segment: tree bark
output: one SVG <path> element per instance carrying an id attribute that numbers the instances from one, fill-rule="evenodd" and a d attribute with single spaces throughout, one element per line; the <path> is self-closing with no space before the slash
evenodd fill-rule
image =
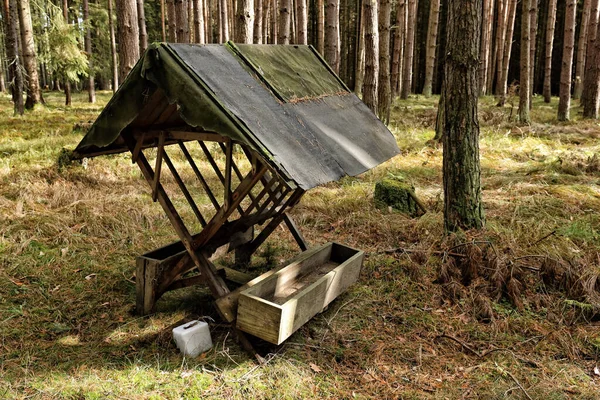
<path id="1" fill-rule="evenodd" d="M 9 64 L 9 72 L 13 82 L 10 85 L 12 94 L 12 98 L 14 106 L 14 115 L 23 115 L 24 111 L 23 90 L 24 85 L 18 46 L 18 13 L 16 0 L 3 0 L 3 18 L 6 28 L 6 52 Z"/>
<path id="2" fill-rule="evenodd" d="M 337 73 L 339 73 L 340 65 L 340 51 L 339 44 L 340 40 L 339 21 L 339 0 L 327 0 L 325 43 L 325 59 L 333 70 Z"/>
<path id="3" fill-rule="evenodd" d="M 480 56 L 481 63 L 479 76 L 480 82 L 480 95 L 486 95 L 487 82 L 491 37 L 492 20 L 490 15 L 493 9 L 493 4 L 494 0 L 484 0 L 483 5 L 482 37 L 481 39 Z"/>
<path id="4" fill-rule="evenodd" d="M 175 11 L 175 15 L 176 35 L 177 43 L 189 43 L 189 31 L 188 8 L 188 0 L 174 0 Z"/>
<path id="5" fill-rule="evenodd" d="M 253 35 L 254 35 L 253 39 L 253 43 L 258 44 L 262 44 L 263 40 L 263 0 L 255 0 L 255 11 L 254 22 Z M 264 3 L 268 4 L 265 0 Z"/>
<path id="6" fill-rule="evenodd" d="M 117 0 L 117 20 L 119 36 L 119 81 L 123 82 L 140 57 L 139 48 L 139 28 L 137 16 L 137 8 L 135 0 Z"/>
<path id="7" fill-rule="evenodd" d="M 194 28 L 195 36 L 194 34 L 195 42 L 201 44 L 205 44 L 205 34 L 203 5 L 204 1 L 202 0 L 193 0 L 194 20 Z"/>
<path id="8" fill-rule="evenodd" d="M 416 22 L 417 0 L 408 0 L 406 36 L 405 43 L 405 48 L 403 68 L 403 74 L 404 72 L 401 94 L 401 99 L 408 99 L 409 94 L 411 93 L 413 72 L 414 49 L 415 33 Z"/>
<path id="9" fill-rule="evenodd" d="M 92 50 L 91 29 L 89 18 L 89 7 L 88 0 L 83 0 L 83 20 L 85 29 L 84 44 L 86 54 L 88 58 L 89 71 L 88 78 L 88 101 L 91 103 L 95 103 L 96 99 L 95 88 L 94 74 L 93 69 Z"/>
<path id="10" fill-rule="evenodd" d="M 278 43 L 285 44 L 290 44 L 290 20 L 291 0 L 279 0 L 280 4 L 279 15 L 279 24 Z"/>
<path id="11" fill-rule="evenodd" d="M 577 50 L 575 80 L 573 98 L 576 99 L 580 99 L 583 91 L 583 83 L 585 75 L 585 62 L 587 49 L 588 35 L 588 30 L 590 19 L 592 4 L 592 0 L 585 0 L 583 5 L 580 29 Z"/>
<path id="12" fill-rule="evenodd" d="M 535 77 L 536 55 L 537 36 L 538 26 L 538 0 L 530 0 L 531 2 L 529 13 L 530 19 L 530 31 L 529 35 L 530 41 L 530 75 L 529 80 L 530 84 L 529 97 L 529 107 L 531 111 L 533 104 L 533 94 L 535 87 Z"/>
<path id="13" fill-rule="evenodd" d="M 520 67 L 519 108 L 519 119 L 522 124 L 530 124 L 530 109 L 529 105 L 530 97 L 530 78 L 531 74 L 530 57 L 531 56 L 530 47 L 531 42 L 530 38 L 531 28 L 530 30 L 531 16 L 530 12 L 532 3 L 537 0 L 522 0 L 521 33 L 520 58 Z"/>
<path id="14" fill-rule="evenodd" d="M 586 57 L 586 72 L 584 80 L 584 88 L 581 100 L 581 104 L 583 108 L 583 118 L 598 119 L 598 115 L 600 102 L 600 41 L 597 33 L 600 22 L 598 15 L 600 1 L 594 0 L 591 15 L 591 21 L 589 30 L 588 53 Z"/>
<path id="15" fill-rule="evenodd" d="M 362 96 L 364 83 L 365 55 L 365 29 L 363 0 L 357 0 L 357 8 L 358 6 L 357 15 L 358 19 L 357 28 L 357 47 L 355 77 L 355 86 L 354 91 L 357 96 Z"/>
<path id="16" fill-rule="evenodd" d="M 177 20 L 175 8 L 175 0 L 166 0 L 167 15 L 168 25 L 168 34 L 169 42 L 176 43 L 177 41 Z"/>
<path id="17" fill-rule="evenodd" d="M 397 4 L 396 17 L 396 27 L 394 39 L 394 47 L 392 61 L 391 86 L 392 96 L 394 98 L 398 96 L 400 92 L 402 84 L 403 70 L 402 66 L 404 58 L 404 46 L 406 19 L 406 0 L 399 0 Z"/>
<path id="18" fill-rule="evenodd" d="M 478 99 L 479 86 L 478 79 L 481 30 L 482 0 L 449 1 L 447 21 L 447 47 L 444 66 L 444 79 L 438 114 L 443 133 L 444 222 L 447 232 L 462 229 L 483 228 L 485 221 L 481 197 L 479 142 Z"/>
<path id="19" fill-rule="evenodd" d="M 426 48 L 426 66 L 425 81 L 423 91 L 423 95 L 429 98 L 432 94 L 433 77 L 434 73 L 437 44 L 437 37 L 440 8 L 440 0 L 431 0 L 431 4 Z M 487 0 L 489 4 L 491 0 Z"/>
<path id="20" fill-rule="evenodd" d="M 496 79 L 495 94 L 500 96 L 501 90 L 501 86 L 504 55 L 504 50 L 506 39 L 506 33 L 508 25 L 509 5 L 509 0 L 499 0 L 498 25 L 496 41 Z"/>
<path id="21" fill-rule="evenodd" d="M 324 25 L 325 15 L 324 0 L 316 0 L 317 13 L 317 50 L 320 54 L 324 56 L 324 40 L 325 36 L 324 31 Z"/>
<path id="22" fill-rule="evenodd" d="M 146 26 L 146 21 L 144 7 L 144 0 L 137 0 L 138 27 L 139 33 L 139 40 L 140 54 L 143 54 L 146 50 L 148 46 L 148 38 Z"/>
<path id="23" fill-rule="evenodd" d="M 307 0 L 296 0 L 297 2 L 296 14 L 297 24 L 297 36 L 296 43 L 302 45 L 308 44 L 308 38 L 307 33 L 308 27 Z"/>
<path id="24" fill-rule="evenodd" d="M 363 93 L 363 101 L 373 113 L 377 114 L 378 106 L 378 100 L 377 96 L 378 86 L 379 62 L 378 9 L 377 0 L 363 0 L 364 14 L 365 60 L 365 69 Z"/>
<path id="25" fill-rule="evenodd" d="M 493 92 L 494 75 L 496 67 L 496 51 L 494 51 L 494 38 L 493 38 L 495 13 L 499 12 L 498 8 L 501 1 L 491 0 L 489 12 L 488 17 L 488 21 L 483 22 L 487 24 L 489 40 L 488 41 L 488 58 L 485 81 L 486 81 L 485 90 L 485 94 L 492 94 Z M 498 4 L 498 7 L 495 5 Z"/>
<path id="26" fill-rule="evenodd" d="M 592 5 L 592 9 L 590 15 L 590 22 L 588 30 L 588 37 L 587 50 L 585 64 L 586 71 L 593 69 L 599 60 L 595 59 L 596 55 L 594 50 L 594 45 L 596 40 L 599 21 L 600 0 L 593 0 Z M 582 94 L 580 100 L 580 104 L 585 107 L 586 99 L 592 92 L 594 85 L 592 76 L 589 80 L 587 74 L 584 77 L 584 82 Z"/>
<path id="27" fill-rule="evenodd" d="M 253 17 L 254 9 L 254 0 L 238 0 L 237 5 L 237 21 L 236 25 L 237 29 L 237 33 L 236 42 L 244 44 L 251 44 L 253 38 L 254 16 Z"/>
<path id="28" fill-rule="evenodd" d="M 548 15 L 546 29 L 545 59 L 544 78 L 543 94 L 545 103 L 550 103 L 551 99 L 551 84 L 552 62 L 552 55 L 555 29 L 557 6 L 557 0 L 549 0 L 548 11 Z"/>
<path id="29" fill-rule="evenodd" d="M 27 82 L 27 96 L 25 104 L 25 109 L 32 109 L 41 102 L 41 93 L 37 68 L 37 59 L 35 49 L 34 37 L 30 5 L 29 0 L 18 0 L 18 15 L 20 24 L 21 44 L 22 48 L 23 64 L 28 77 Z"/>
<path id="30" fill-rule="evenodd" d="M 64 82 L 65 104 L 66 106 L 70 106 L 72 101 L 71 94 L 71 83 L 66 76 Z M 66 24 L 69 24 L 69 14 L 68 2 L 67 0 L 63 0 L 62 9 L 63 13 L 63 17 Z"/>
<path id="31" fill-rule="evenodd" d="M 511 57 L 513 36 L 517 5 L 517 0 L 510 0 L 507 22 L 506 36 L 504 46 L 504 53 L 502 59 L 501 79 L 499 83 L 499 100 L 497 105 L 501 107 L 505 106 L 508 88 L 508 74 L 510 61 Z"/>
<path id="32" fill-rule="evenodd" d="M 165 0 L 160 0 L 160 7 L 161 27 L 161 37 L 163 42 L 166 42 L 166 33 L 165 14 Z"/>
<path id="33" fill-rule="evenodd" d="M 108 15 L 110 39 L 111 54 L 112 62 L 111 69 L 112 67 L 112 88 L 114 93 L 116 92 L 119 86 L 118 63 L 116 46 L 115 33 L 113 18 L 113 11 L 112 0 L 108 0 Z"/>
<path id="34" fill-rule="evenodd" d="M 570 119 L 571 87 L 571 83 L 573 56 L 575 39 L 576 9 L 577 0 L 567 0 L 566 4 L 565 19 L 565 26 L 563 39 L 564 43 L 561 71 L 559 97 L 558 116 L 558 121 L 566 121 Z"/>
<path id="35" fill-rule="evenodd" d="M 391 0 L 380 0 L 380 7 L 378 15 L 379 35 L 379 63 L 378 86 L 378 104 L 377 108 L 379 117 L 385 124 L 389 123 L 390 116 L 391 96 L 390 69 L 390 30 L 391 8 Z"/>

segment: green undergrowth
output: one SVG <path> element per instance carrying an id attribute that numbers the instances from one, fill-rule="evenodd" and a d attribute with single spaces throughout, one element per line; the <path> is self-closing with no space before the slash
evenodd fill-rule
<path id="1" fill-rule="evenodd" d="M 310 190 L 292 213 L 297 223 L 312 246 L 334 240 L 368 252 L 359 282 L 279 347 L 257 344 L 268 363 L 258 367 L 233 339 L 228 327 L 220 323 L 207 289 L 196 287 L 168 293 L 158 304 L 156 313 L 147 317 L 135 316 L 135 256 L 177 240 L 159 205 L 153 202 L 146 182 L 126 154 L 103 157 L 58 168 L 57 160 L 63 148 L 74 148 L 85 132 L 80 128 L 94 120 L 111 95 L 99 92 L 97 105 L 87 105 L 85 93 L 76 93 L 72 108 L 64 108 L 62 94 L 45 93 L 46 106 L 20 117 L 13 117 L 8 95 L 0 98 L 0 398 L 134 399 L 225 398 L 247 399 L 344 398 L 450 398 L 597 398 L 599 378 L 594 371 L 600 355 L 600 336 L 594 298 L 585 298 L 546 277 L 551 259 L 563 274 L 584 270 L 588 289 L 600 272 L 600 154 L 600 129 L 596 122 L 581 121 L 574 107 L 575 122 L 556 123 L 556 98 L 549 106 L 535 96 L 531 127 L 516 124 L 514 101 L 500 110 L 490 96 L 480 101 L 482 185 L 488 227 L 480 233 L 466 232 L 449 238 L 443 233 L 442 150 L 433 139 L 437 98 L 414 97 L 394 103 L 390 127 L 404 153 L 359 177 L 350 177 Z M 506 293 L 496 300 L 483 299 L 476 290 L 458 285 L 453 299 L 437 281 L 440 270 L 448 260 L 445 251 L 470 240 L 488 244 L 521 274 L 520 307 Z M 412 186 L 429 211 L 418 219 L 376 208 L 372 199 L 376 181 L 392 176 Z M 214 348 L 197 359 L 182 359 L 171 340 L 171 328 L 192 317 L 211 321 Z M 290 234 L 278 228 L 247 270 L 251 272 L 266 270 L 298 252 Z M 199 207 L 210 207 L 209 199 L 198 194 Z"/>

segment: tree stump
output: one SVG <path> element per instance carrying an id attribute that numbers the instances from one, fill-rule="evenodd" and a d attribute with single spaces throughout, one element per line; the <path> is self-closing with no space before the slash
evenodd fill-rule
<path id="1" fill-rule="evenodd" d="M 374 197 L 376 207 L 383 209 L 391 209 L 408 215 L 412 217 L 417 217 L 426 212 L 424 205 L 416 196 L 412 186 L 396 179 L 386 178 L 376 183 Z"/>

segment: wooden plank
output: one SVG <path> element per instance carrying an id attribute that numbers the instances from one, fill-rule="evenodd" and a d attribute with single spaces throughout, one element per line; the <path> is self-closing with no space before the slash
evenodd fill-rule
<path id="1" fill-rule="evenodd" d="M 155 203 L 157 200 L 158 186 L 159 184 L 162 165 L 162 159 L 164 151 L 164 147 L 165 135 L 163 132 L 159 137 L 158 147 L 157 152 L 156 161 L 152 186 L 152 199 Z M 138 154 L 135 160 L 139 159 L 139 152 Z"/>
<path id="2" fill-rule="evenodd" d="M 231 201 L 231 190 L 232 168 L 232 158 L 233 144 L 231 140 L 226 141 L 226 152 L 225 150 L 226 160 L 224 186 L 224 207 L 228 208 Z"/>
<path id="3" fill-rule="evenodd" d="M 166 163 L 170 171 L 185 197 L 198 220 L 203 228 L 207 223 L 197 206 L 192 197 L 181 177 L 172 162 L 166 151 L 165 151 L 163 156 Z"/>
<path id="4" fill-rule="evenodd" d="M 178 143 L 184 155 L 202 186 L 212 203 L 216 210 L 220 209 L 220 205 L 217 200 L 204 177 L 195 163 L 189 152 L 183 143 L 180 140 Z"/>
<path id="5" fill-rule="evenodd" d="M 283 219 L 290 232 L 294 238 L 297 243 L 299 247 L 302 251 L 306 251 L 308 248 L 308 244 L 306 240 L 297 226 L 295 222 L 290 215 L 286 212 Z"/>
<path id="6" fill-rule="evenodd" d="M 144 133 L 137 138 L 137 141 L 134 149 L 132 153 L 132 163 L 136 163 L 143 146 L 145 137 L 145 133 Z"/>
<path id="7" fill-rule="evenodd" d="M 276 183 L 276 180 L 271 180 L 265 183 L 264 182 L 264 186 L 260 193 L 253 199 L 251 203 L 248 207 L 244 212 L 243 215 L 248 215 L 259 203 L 266 194 L 270 191 L 270 187 L 275 183 Z"/>

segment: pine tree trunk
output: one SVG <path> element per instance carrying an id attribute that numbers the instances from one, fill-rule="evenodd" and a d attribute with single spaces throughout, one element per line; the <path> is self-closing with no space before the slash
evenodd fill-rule
<path id="1" fill-rule="evenodd" d="M 531 40 L 530 42 L 531 6 L 530 4 L 537 0 L 522 0 L 521 33 L 520 56 L 520 73 L 519 102 L 519 119 L 522 124 L 530 124 L 530 109 L 529 105 L 530 97 L 530 79 L 531 73 L 530 58 L 531 54 L 530 49 Z"/>
<path id="2" fill-rule="evenodd" d="M 137 16 L 137 8 L 135 0 L 117 0 L 117 20 L 119 39 L 119 81 L 123 82 L 140 57 L 139 48 L 139 28 Z"/>
<path id="3" fill-rule="evenodd" d="M 510 0 L 507 22 L 506 36 L 504 46 L 504 52 L 502 60 L 501 81 L 500 79 L 499 100 L 497 106 L 501 107 L 505 106 L 508 89 L 508 74 L 511 56 L 514 30 L 517 6 L 517 0 Z"/>
<path id="4" fill-rule="evenodd" d="M 444 218 L 446 231 L 462 229 L 483 228 L 485 221 L 481 196 L 479 145 L 478 100 L 479 84 L 478 80 L 482 9 L 482 0 L 449 1 L 447 21 L 447 47 L 444 66 L 444 80 L 438 113 L 443 132 L 443 172 L 444 194 Z"/>
<path id="5" fill-rule="evenodd" d="M 263 38 L 262 40 L 263 28 L 263 0 L 255 0 L 255 11 L 254 22 L 253 35 L 254 35 L 253 39 L 253 43 L 258 44 L 262 44 Z"/>
<path id="6" fill-rule="evenodd" d="M 391 96 L 390 69 L 390 30 L 391 8 L 391 0 L 380 0 L 378 17 L 379 33 L 379 63 L 378 86 L 378 116 L 385 124 L 389 123 L 390 114 Z"/>
<path id="7" fill-rule="evenodd" d="M 116 47 L 115 32 L 113 18 L 113 9 L 112 0 L 108 0 L 108 7 L 110 42 L 112 63 L 111 67 L 112 71 L 112 85 L 113 93 L 115 93 L 119 86 L 118 64 Z"/>
<path id="8" fill-rule="evenodd" d="M 377 115 L 378 106 L 377 101 L 379 66 L 379 47 L 378 24 L 378 7 L 377 0 L 363 0 L 364 14 L 365 60 L 365 68 L 363 94 L 363 102 Z"/>
<path id="9" fill-rule="evenodd" d="M 195 43 L 194 32 L 194 17 L 193 0 L 187 0 L 187 4 L 188 28 L 189 35 L 188 42 L 191 43 Z"/>
<path id="10" fill-rule="evenodd" d="M 435 61 L 437 45 L 437 37 L 440 8 L 440 0 L 431 0 L 431 6 L 430 10 L 426 52 L 426 68 L 425 81 L 423 91 L 423 95 L 426 97 L 430 97 L 432 93 L 433 78 L 435 66 Z M 487 0 L 489 4 L 490 0 Z"/>
<path id="11" fill-rule="evenodd" d="M 188 9 L 188 0 L 174 0 L 175 11 L 175 15 L 176 35 L 177 43 L 189 43 L 189 32 Z"/>
<path id="12" fill-rule="evenodd" d="M 302 45 L 308 44 L 308 33 L 307 35 L 308 27 L 307 2 L 306 0 L 297 0 L 296 16 L 297 22 L 297 38 L 296 43 Z"/>
<path id="13" fill-rule="evenodd" d="M 530 18 L 530 31 L 529 35 L 530 41 L 530 75 L 529 80 L 530 84 L 529 97 L 529 107 L 531 111 L 533 104 L 533 95 L 535 88 L 535 77 L 536 55 L 537 38 L 538 24 L 538 0 L 530 0 L 531 4 L 529 12 Z"/>
<path id="14" fill-rule="evenodd" d="M 236 21 L 237 33 L 236 42 L 244 44 L 251 44 L 253 38 L 254 16 L 253 17 L 254 9 L 254 0 L 238 0 L 237 5 L 237 23 Z"/>
<path id="15" fill-rule="evenodd" d="M 205 43 L 205 36 L 204 17 L 203 6 L 204 0 L 193 0 L 194 20 L 194 31 L 195 33 L 194 37 L 196 43 L 203 44 Z"/>
<path id="16" fill-rule="evenodd" d="M 496 60 L 496 51 L 494 51 L 494 37 L 493 39 L 494 26 L 493 22 L 494 22 L 495 15 L 498 11 L 495 5 L 500 3 L 501 0 L 495 1 L 497 0 L 491 0 L 487 23 L 484 19 L 484 23 L 487 24 L 488 32 L 488 58 L 486 74 L 485 81 L 486 81 L 485 94 L 493 94 L 493 88 L 495 68 L 497 63 Z"/>
<path id="17" fill-rule="evenodd" d="M 10 85 L 12 94 L 12 98 L 14 106 L 14 115 L 23 115 L 24 111 L 23 90 L 24 86 L 18 46 L 18 17 L 17 4 L 16 0 L 3 0 L 3 18 L 6 28 L 5 36 L 6 44 L 6 51 L 9 64 L 9 72 L 13 82 Z"/>
<path id="18" fill-rule="evenodd" d="M 324 42 L 325 36 L 324 29 L 325 11 L 324 0 L 316 0 L 316 28 L 317 34 L 316 47 L 318 52 L 324 57 L 324 46 L 325 46 Z"/>
<path id="19" fill-rule="evenodd" d="M 269 29 L 270 17 L 271 13 L 270 12 L 270 8 L 271 2 L 268 0 L 261 0 L 263 5 L 262 14 L 262 39 L 261 43 L 265 44 L 269 44 Z"/>
<path id="20" fill-rule="evenodd" d="M 487 81 L 490 49 L 491 37 L 491 26 L 492 28 L 491 12 L 494 0 L 483 0 L 483 11 L 482 34 L 480 53 L 481 64 L 479 76 L 480 84 L 480 95 L 486 95 Z"/>
<path id="21" fill-rule="evenodd" d="M 146 21 L 144 7 L 144 0 L 137 0 L 138 27 L 139 31 L 139 40 L 140 54 L 143 54 L 146 50 L 148 46 L 148 38 L 146 26 Z"/>
<path id="22" fill-rule="evenodd" d="M 278 44 L 280 39 L 278 35 L 279 29 L 279 24 L 278 20 L 279 12 L 278 0 L 270 0 L 271 2 L 271 44 Z"/>
<path id="23" fill-rule="evenodd" d="M 496 40 L 496 80 L 495 93 L 498 97 L 501 93 L 501 86 L 504 55 L 504 50 L 506 39 L 506 33 L 508 24 L 509 6 L 509 0 L 499 0 L 498 25 Z"/>
<path id="24" fill-rule="evenodd" d="M 285 44 L 290 44 L 290 13 L 292 0 L 279 0 L 280 4 L 279 15 L 279 24 L 278 43 Z"/>
<path id="25" fill-rule="evenodd" d="M 21 43 L 22 48 L 23 64 L 28 77 L 27 82 L 27 96 L 25 104 L 25 109 L 32 109 L 41 102 L 41 94 L 37 66 L 37 59 L 35 49 L 34 37 L 30 5 L 29 0 L 18 0 L 18 13 L 20 25 Z"/>
<path id="26" fill-rule="evenodd" d="M 66 106 L 70 106 L 72 101 L 71 94 L 71 83 L 66 76 L 64 82 L 65 104 Z M 62 9 L 63 13 L 63 17 L 66 24 L 69 24 L 69 17 L 68 13 L 69 11 L 68 6 L 68 2 L 67 0 L 63 0 Z"/>
<path id="27" fill-rule="evenodd" d="M 548 15 L 546 29 L 545 59 L 544 78 L 543 94 L 545 103 L 550 103 L 551 99 L 551 86 L 552 64 L 552 57 L 555 29 L 557 6 L 557 0 L 549 0 L 548 11 Z"/>
<path id="28" fill-rule="evenodd" d="M 168 34 L 169 42 L 173 43 L 177 43 L 177 21 L 175 7 L 175 0 L 166 0 L 167 17 L 168 25 Z"/>
<path id="29" fill-rule="evenodd" d="M 417 0 L 408 0 L 406 36 L 405 43 L 405 50 L 403 66 L 403 74 L 404 72 L 401 94 L 401 99 L 408 99 L 409 94 L 411 93 L 413 72 L 414 48 L 416 20 Z"/>
<path id="30" fill-rule="evenodd" d="M 355 77 L 355 86 L 354 91 L 357 96 L 362 96 L 363 92 L 365 61 L 365 44 L 364 13 L 363 0 L 358 0 L 357 3 L 358 8 L 357 13 L 358 20 L 357 27 L 357 41 L 358 45 L 357 47 Z"/>
<path id="31" fill-rule="evenodd" d="M 394 47 L 392 61 L 391 86 L 392 96 L 394 98 L 398 96 L 400 92 L 402 84 L 403 70 L 402 66 L 404 58 L 404 49 L 406 18 L 406 0 L 399 0 L 397 3 L 396 18 L 396 27 L 394 39 Z"/>
<path id="32" fill-rule="evenodd" d="M 325 59 L 333 70 L 337 73 L 339 73 L 340 65 L 340 51 L 339 44 L 340 40 L 339 21 L 339 0 L 327 0 L 325 36 Z"/>
<path id="33" fill-rule="evenodd" d="M 583 91 L 583 83 L 585 75 L 585 62 L 587 49 L 588 35 L 588 30 L 592 5 L 592 0 L 585 0 L 583 4 L 582 15 L 577 48 L 576 65 L 575 81 L 573 97 L 575 99 L 580 99 Z"/>
<path id="34" fill-rule="evenodd" d="M 166 33 L 165 14 L 165 0 L 160 0 L 160 7 L 161 27 L 161 37 L 163 42 L 166 42 Z"/>
<path id="35" fill-rule="evenodd" d="M 565 19 L 565 26 L 563 39 L 564 43 L 561 69 L 558 114 L 558 121 L 566 121 L 570 119 L 571 84 L 573 57 L 575 38 L 576 10 L 577 0 L 567 0 L 566 4 Z"/>
<path id="36" fill-rule="evenodd" d="M 95 103 L 96 99 L 95 90 L 95 85 L 93 69 L 92 52 L 91 29 L 89 25 L 89 7 L 88 0 L 83 0 L 83 20 L 85 29 L 84 44 L 86 54 L 88 58 L 89 71 L 88 80 L 88 101 L 91 103 Z"/>
<path id="37" fill-rule="evenodd" d="M 296 20 L 295 16 L 296 4 L 295 0 L 291 0 L 290 3 L 290 44 L 295 44 L 296 42 Z"/>
<path id="38" fill-rule="evenodd" d="M 590 22 L 588 30 L 588 35 L 587 50 L 585 64 L 586 71 L 593 69 L 596 64 L 600 60 L 595 59 L 596 55 L 594 50 L 594 45 L 596 40 L 599 21 L 600 0 L 593 0 L 592 5 L 592 9 L 590 15 Z M 588 79 L 587 73 L 584 77 L 584 82 L 582 94 L 580 99 L 580 103 L 585 109 L 586 99 L 593 90 L 594 83 L 593 82 L 593 77 Z"/>

